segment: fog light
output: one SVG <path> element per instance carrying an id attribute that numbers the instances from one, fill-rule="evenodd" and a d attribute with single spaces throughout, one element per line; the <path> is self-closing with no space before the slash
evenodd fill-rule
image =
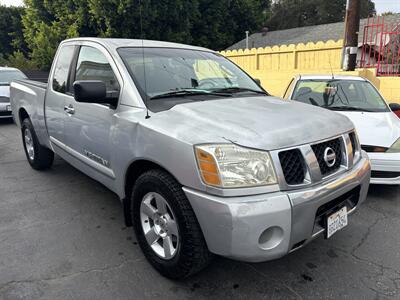
<path id="1" fill-rule="evenodd" d="M 281 227 L 273 226 L 274 227 L 270 227 L 263 231 L 259 238 L 259 245 L 262 249 L 267 250 L 268 250 L 272 249 L 276 247 L 281 243 L 283 239 L 284 233 L 283 229 Z"/>

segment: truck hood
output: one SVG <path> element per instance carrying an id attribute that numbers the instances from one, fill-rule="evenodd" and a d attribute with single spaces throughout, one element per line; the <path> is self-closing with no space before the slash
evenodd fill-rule
<path id="1" fill-rule="evenodd" d="M 8 85 L 0 85 L 0 97 L 9 97 L 10 95 L 10 86 Z"/>
<path id="2" fill-rule="evenodd" d="M 358 133 L 361 145 L 379 146 L 382 147 L 388 147 L 392 146 L 395 141 L 400 137 L 400 120 L 394 113 L 390 112 L 339 112 L 348 117 L 354 124 Z"/>
<path id="3" fill-rule="evenodd" d="M 232 142 L 247 147 L 258 149 L 271 150 L 289 147 L 314 142 L 332 137 L 354 129 L 354 124 L 346 117 L 328 110 L 292 101 L 286 101 L 277 98 L 261 96 L 263 97 L 256 97 L 232 98 L 219 100 L 189 103 L 178 105 L 167 111 L 154 114 L 150 119 L 151 127 L 168 135 L 192 144 L 209 143 Z"/>

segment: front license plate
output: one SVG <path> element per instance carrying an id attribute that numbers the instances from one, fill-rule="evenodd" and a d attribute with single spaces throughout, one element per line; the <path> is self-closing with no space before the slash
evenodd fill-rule
<path id="1" fill-rule="evenodd" d="M 347 207 L 343 207 L 343 208 L 329 216 L 328 215 L 327 222 L 327 238 L 329 238 L 338 231 L 345 227 L 348 223 L 347 212 Z"/>
<path id="2" fill-rule="evenodd" d="M 6 108 L 7 111 L 11 111 L 12 109 L 11 110 L 11 105 L 7 105 Z"/>

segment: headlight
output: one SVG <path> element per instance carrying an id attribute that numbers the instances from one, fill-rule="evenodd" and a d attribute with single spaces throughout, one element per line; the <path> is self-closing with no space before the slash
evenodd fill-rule
<path id="1" fill-rule="evenodd" d="M 204 183 L 214 186 L 228 188 L 247 187 L 276 184 L 277 182 L 275 171 L 269 153 L 267 152 L 254 150 L 245 148 L 230 144 L 223 144 L 221 145 L 203 145 L 195 146 L 195 152 L 200 172 Z"/>
<path id="2" fill-rule="evenodd" d="M 400 138 L 385 152 L 390 153 L 400 153 Z"/>

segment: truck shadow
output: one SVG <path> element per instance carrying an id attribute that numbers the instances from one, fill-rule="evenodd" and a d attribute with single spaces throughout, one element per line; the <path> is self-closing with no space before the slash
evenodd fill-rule
<path id="1" fill-rule="evenodd" d="M 12 124 L 14 123 L 12 118 L 1 118 L 0 121 L 0 126 L 2 125 L 9 124 L 7 125 Z"/>
<path id="2" fill-rule="evenodd" d="M 400 185 L 370 185 L 368 194 L 371 196 L 378 197 L 382 197 L 383 194 L 385 198 L 390 198 L 394 197 L 396 198 L 400 196 Z"/>

